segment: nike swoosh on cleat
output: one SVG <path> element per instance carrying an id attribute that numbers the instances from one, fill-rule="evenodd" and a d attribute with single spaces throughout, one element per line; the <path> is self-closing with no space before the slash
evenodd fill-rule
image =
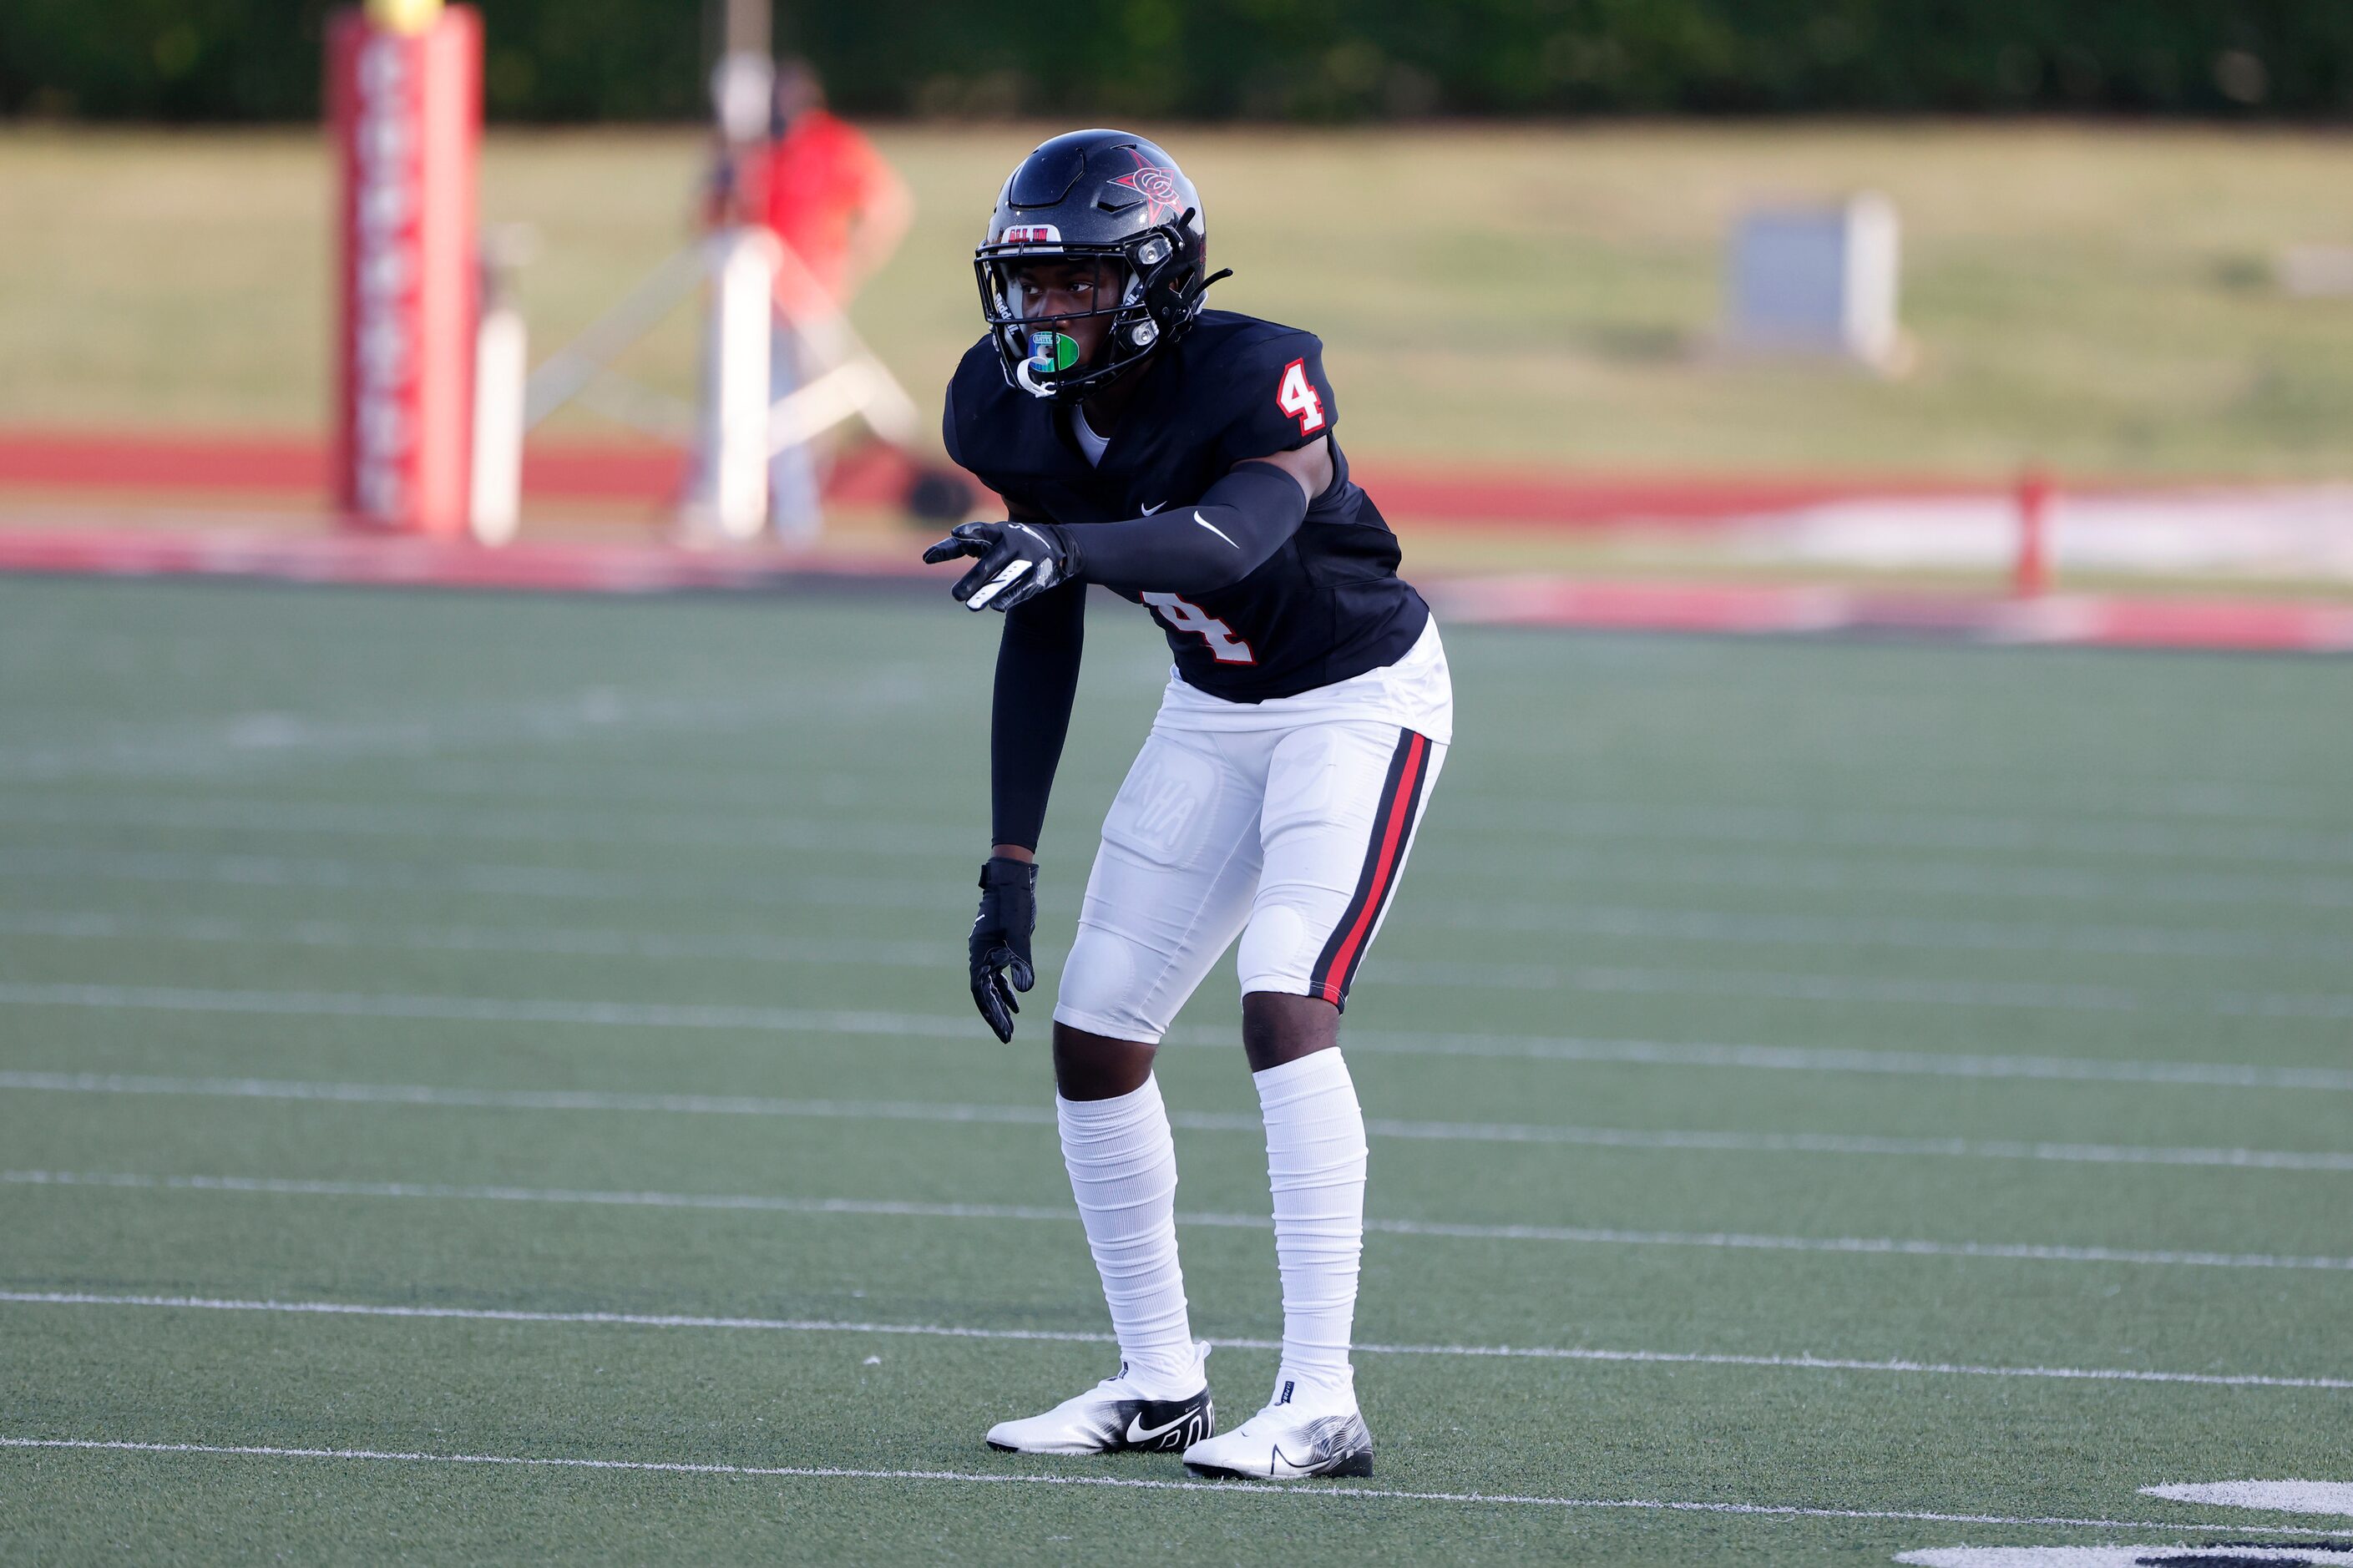
<path id="1" fill-rule="evenodd" d="M 1163 1437 L 1192 1419 L 1195 1413 L 1188 1411 L 1171 1422 L 1156 1428 L 1142 1429 L 1140 1414 L 1132 1417 L 1126 1434 L 1126 1440 L 1132 1444 L 1142 1444 Z"/>
<path id="2" fill-rule="evenodd" d="M 1218 536 L 1230 546 L 1238 550 L 1240 546 L 1232 539 L 1206 520 L 1197 510 L 1194 514 L 1194 521 Z"/>

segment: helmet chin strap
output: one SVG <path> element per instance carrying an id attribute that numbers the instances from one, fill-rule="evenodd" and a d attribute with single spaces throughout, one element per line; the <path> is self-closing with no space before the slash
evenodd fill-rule
<path id="1" fill-rule="evenodd" d="M 1023 360 L 1016 363 L 1015 378 L 1020 386 L 1035 397 L 1050 399 L 1054 395 L 1054 388 L 1039 384 L 1031 376 L 1029 361 Z"/>

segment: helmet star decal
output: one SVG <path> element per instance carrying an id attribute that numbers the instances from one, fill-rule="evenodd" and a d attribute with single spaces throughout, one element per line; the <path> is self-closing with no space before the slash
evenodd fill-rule
<path id="1" fill-rule="evenodd" d="M 1127 149 L 1136 160 L 1138 166 L 1129 174 L 1113 178 L 1109 184 L 1126 187 L 1136 193 L 1146 205 L 1145 221 L 1155 225 L 1180 213 L 1182 205 L 1173 170 L 1148 163 L 1141 152 L 1132 147 Z"/>

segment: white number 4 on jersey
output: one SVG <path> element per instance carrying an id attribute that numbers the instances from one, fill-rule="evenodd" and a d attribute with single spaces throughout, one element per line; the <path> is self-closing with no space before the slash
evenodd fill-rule
<path id="1" fill-rule="evenodd" d="M 1297 418 L 1302 436 L 1311 435 L 1325 426 L 1326 416 L 1319 395 L 1305 372 L 1303 358 L 1292 361 L 1285 366 L 1278 388 L 1277 404 L 1282 411 Z"/>
<path id="2" fill-rule="evenodd" d="M 1145 592 L 1140 596 L 1177 632 L 1201 635 L 1218 662 L 1248 665 L 1256 664 L 1254 654 L 1247 643 L 1238 638 L 1227 623 L 1209 616 L 1200 607 L 1172 593 Z"/>

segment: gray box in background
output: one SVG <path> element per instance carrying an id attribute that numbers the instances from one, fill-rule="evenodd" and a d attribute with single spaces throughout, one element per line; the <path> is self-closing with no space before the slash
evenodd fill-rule
<path id="1" fill-rule="evenodd" d="M 1833 206 L 1758 208 L 1741 216 L 1734 229 L 1727 262 L 1727 346 L 1745 353 L 1810 354 L 1849 358 L 1887 374 L 1900 371 L 1908 356 L 1897 320 L 1900 226 L 1893 205 L 1882 195 L 1864 192 Z"/>

